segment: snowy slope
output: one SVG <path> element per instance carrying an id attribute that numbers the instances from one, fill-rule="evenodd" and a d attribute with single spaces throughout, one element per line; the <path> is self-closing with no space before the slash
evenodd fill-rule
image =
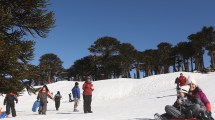
<path id="1" fill-rule="evenodd" d="M 26 93 L 22 96 L 19 97 L 19 102 L 20 103 L 16 104 L 17 116 L 16 118 L 12 118 L 10 114 L 10 120 L 36 120 L 40 119 L 45 120 L 105 120 L 147 120 L 153 118 L 154 113 L 163 113 L 165 105 L 172 105 L 176 98 L 176 91 L 175 89 L 176 85 L 174 84 L 175 78 L 179 76 L 179 72 L 174 73 L 160 75 L 157 75 L 141 79 L 115 79 L 105 80 L 93 82 L 95 90 L 93 93 L 92 109 L 94 113 L 90 114 L 83 114 L 83 102 L 82 97 L 79 107 L 80 112 L 77 113 L 73 112 L 73 102 L 68 102 L 68 95 L 71 91 L 71 89 L 74 85 L 75 82 L 71 81 L 63 81 L 48 85 L 49 88 L 55 95 L 57 91 L 60 91 L 63 97 L 59 111 L 55 110 L 54 102 L 49 99 L 47 115 L 38 115 L 37 113 L 31 112 L 31 108 L 33 103 L 36 99 L 36 95 L 32 95 L 30 96 Z M 214 93 L 215 77 L 215 73 L 206 74 L 194 73 L 184 73 L 185 76 L 192 75 L 196 80 L 199 85 L 203 90 L 211 103 L 212 107 L 213 113 L 215 113 L 215 98 Z M 3 101 L 4 97 L 0 97 L 0 106 L 2 106 Z M 83 82 L 79 82 L 80 89 L 83 83 Z M 4 111 L 6 106 L 3 106 Z"/>

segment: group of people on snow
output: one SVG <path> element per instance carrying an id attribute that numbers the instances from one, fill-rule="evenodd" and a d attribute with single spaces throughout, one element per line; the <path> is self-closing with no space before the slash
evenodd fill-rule
<path id="1" fill-rule="evenodd" d="M 210 102 L 209 101 L 205 94 L 202 90 L 198 85 L 195 79 L 191 76 L 190 75 L 187 79 L 183 74 L 184 73 L 180 73 L 180 77 L 176 78 L 175 82 L 177 85 L 177 98 L 173 105 L 166 105 L 165 108 L 166 113 L 165 113 L 160 116 L 162 120 L 180 119 L 187 118 L 189 119 L 192 118 L 203 120 L 215 120 L 212 118 L 211 111 L 212 111 Z M 53 93 L 51 93 L 46 85 L 44 85 L 40 90 L 37 96 L 37 100 L 40 101 L 40 104 L 38 112 L 39 114 L 46 115 L 48 101 L 46 100 L 49 98 L 55 101 L 55 106 L 56 110 L 59 110 L 60 105 L 60 101 L 62 97 L 59 90 L 57 93 L 53 98 Z M 93 85 L 91 82 L 91 77 L 87 77 L 85 82 L 82 87 L 83 91 L 83 101 L 84 113 L 92 113 L 91 106 L 92 99 Z M 7 117 L 10 113 L 10 109 L 11 110 L 12 116 L 15 117 L 16 115 L 15 105 L 14 100 L 17 104 L 18 102 L 17 96 L 14 92 L 9 92 L 5 97 L 4 101 L 4 105 L 6 105 L 6 113 Z M 74 112 L 79 112 L 78 107 L 80 100 L 80 92 L 79 83 L 75 81 L 75 84 L 71 91 L 74 100 Z M 2 114 L 1 109 L 2 109 L 0 106 L 0 114 Z"/>
<path id="2" fill-rule="evenodd" d="M 190 75 L 187 79 L 181 72 L 179 78 L 176 78 L 175 82 L 177 85 L 177 98 L 173 105 L 166 105 L 165 108 L 166 113 L 162 114 L 161 117 L 162 120 L 181 119 L 187 118 L 188 119 L 192 119 L 192 118 L 200 120 L 215 120 L 212 118 L 211 111 L 211 106 L 209 101 L 204 92 L 200 88 L 197 84 L 196 80 L 191 76 Z"/>
<path id="3" fill-rule="evenodd" d="M 38 112 L 38 114 L 45 115 L 46 115 L 47 108 L 48 98 L 52 99 L 55 103 L 55 106 L 56 110 L 59 110 L 60 105 L 60 101 L 62 97 L 62 96 L 59 91 L 56 92 L 58 93 L 53 96 L 53 93 L 49 91 L 48 87 L 45 84 L 40 90 L 38 93 L 37 97 L 37 101 L 39 101 L 40 102 Z M 92 113 L 91 107 L 92 97 L 92 91 L 94 90 L 93 85 L 91 82 L 91 77 L 89 76 L 85 78 L 87 79 L 86 80 L 82 87 L 83 91 L 83 101 L 84 113 Z M 18 103 L 18 99 L 16 94 L 12 92 L 7 93 L 4 100 L 4 105 L 6 105 L 6 116 L 7 118 L 10 113 L 10 109 L 12 113 L 12 117 L 15 117 L 16 115 L 15 105 L 14 101 L 16 101 L 16 103 Z M 71 91 L 73 97 L 73 101 L 72 99 L 69 99 L 69 102 L 74 101 L 74 112 L 79 112 L 78 107 L 80 100 L 81 95 L 80 92 L 79 83 L 77 82 L 75 82 L 75 84 Z M 0 107 L 0 115 L 2 114 L 1 109 L 2 111 L 1 105 Z M 70 96 L 69 98 L 71 98 Z"/>

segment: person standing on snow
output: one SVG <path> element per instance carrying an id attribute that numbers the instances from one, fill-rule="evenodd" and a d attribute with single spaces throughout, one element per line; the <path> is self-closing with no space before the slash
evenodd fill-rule
<path id="1" fill-rule="evenodd" d="M 189 94 L 189 99 L 197 98 L 203 102 L 204 106 L 205 106 L 207 111 L 206 112 L 210 117 L 211 115 L 211 113 L 212 111 L 210 103 L 204 92 L 197 86 L 197 83 L 195 79 L 191 76 L 189 76 L 187 82 L 187 83 L 190 87 Z"/>
<path id="2" fill-rule="evenodd" d="M 86 80 L 82 87 L 83 91 L 83 95 L 84 107 L 84 113 L 92 113 L 91 109 L 92 95 L 92 91 L 94 90 L 93 85 L 91 82 L 91 78 L 89 75 L 86 79 Z"/>
<path id="3" fill-rule="evenodd" d="M 80 110 L 77 109 L 80 99 L 80 92 L 79 83 L 77 82 L 75 82 L 75 86 L 72 88 L 72 92 L 74 101 L 74 112 L 78 112 Z"/>
<path id="4" fill-rule="evenodd" d="M 186 77 L 182 75 L 184 74 L 182 73 L 180 73 L 180 77 L 178 78 L 178 82 L 176 83 L 180 86 L 179 87 L 185 86 L 183 85 L 186 85 Z"/>
<path id="5" fill-rule="evenodd" d="M 59 110 L 60 105 L 60 101 L 62 97 L 59 90 L 58 92 L 57 90 L 57 93 L 54 97 L 55 102 L 55 106 L 56 110 Z"/>
<path id="6" fill-rule="evenodd" d="M 39 108 L 38 113 L 41 114 L 46 115 L 47 105 L 47 101 L 48 103 L 47 99 L 49 96 L 49 98 L 54 100 L 54 99 L 51 93 L 46 85 L 44 85 L 41 89 L 38 94 L 37 99 L 38 100 L 41 102 L 41 106 Z"/>
<path id="7" fill-rule="evenodd" d="M 12 117 L 15 117 L 16 115 L 15 105 L 14 101 L 16 101 L 16 103 L 18 103 L 18 99 L 16 94 L 12 92 L 8 92 L 10 93 L 6 94 L 4 101 L 4 105 L 6 105 L 6 111 L 7 117 L 10 113 L 10 109 L 11 109 L 12 115 Z"/>

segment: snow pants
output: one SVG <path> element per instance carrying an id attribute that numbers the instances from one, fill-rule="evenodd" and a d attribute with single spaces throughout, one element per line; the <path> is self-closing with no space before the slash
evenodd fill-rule
<path id="1" fill-rule="evenodd" d="M 84 113 L 92 112 L 91 109 L 92 95 L 83 95 L 84 107 Z"/>
<path id="2" fill-rule="evenodd" d="M 166 113 L 169 115 L 174 116 L 176 118 L 188 118 L 197 117 L 199 114 L 200 109 L 200 105 L 198 104 L 193 104 L 195 105 L 191 105 L 189 106 L 185 108 L 187 109 L 181 109 L 179 110 L 173 106 L 167 105 L 165 108 Z"/>
<path id="3" fill-rule="evenodd" d="M 41 106 L 40 106 L 38 111 L 40 115 L 41 114 L 46 114 L 47 108 L 47 101 L 43 102 L 42 100 L 41 102 Z"/>
<path id="4" fill-rule="evenodd" d="M 15 104 L 14 101 L 8 101 L 6 105 L 6 114 L 9 115 L 10 114 L 10 110 L 11 110 L 13 118 L 14 117 L 16 116 Z"/>

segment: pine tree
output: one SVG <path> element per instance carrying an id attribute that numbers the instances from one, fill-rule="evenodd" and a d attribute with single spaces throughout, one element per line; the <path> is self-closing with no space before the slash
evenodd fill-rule
<path id="1" fill-rule="evenodd" d="M 50 2 L 47 0 L 1 0 L 0 3 L 0 93 L 6 93 L 12 91 L 16 93 L 20 93 L 25 88 L 29 88 L 29 86 L 23 83 L 22 80 L 27 78 L 34 73 L 32 67 L 29 67 L 29 61 L 33 59 L 34 55 L 34 47 L 35 43 L 34 41 L 25 39 L 25 35 L 29 34 L 33 36 L 39 36 L 45 38 L 50 30 L 53 26 L 55 21 L 53 17 L 54 17 L 54 13 L 47 10 L 47 6 Z"/>

